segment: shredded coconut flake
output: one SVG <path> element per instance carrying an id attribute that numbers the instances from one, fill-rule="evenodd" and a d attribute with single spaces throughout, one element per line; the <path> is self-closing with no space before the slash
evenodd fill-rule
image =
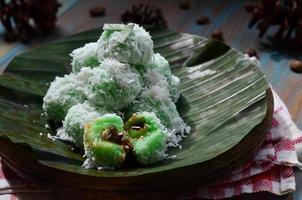
<path id="1" fill-rule="evenodd" d="M 54 141 L 58 139 L 58 137 L 54 136 L 53 136 L 49 133 L 47 133 L 47 137 L 50 139 Z"/>
<path id="2" fill-rule="evenodd" d="M 167 157 L 168 159 L 172 159 L 173 160 L 177 158 L 177 155 L 172 155 Z"/>
<path id="3" fill-rule="evenodd" d="M 45 124 L 45 128 L 47 129 L 51 128 L 49 126 L 49 124 Z"/>
<path id="4" fill-rule="evenodd" d="M 195 71 L 187 76 L 191 79 L 193 79 L 200 78 L 205 76 L 215 74 L 216 72 L 216 71 L 208 69 L 207 70 L 201 71 Z"/>

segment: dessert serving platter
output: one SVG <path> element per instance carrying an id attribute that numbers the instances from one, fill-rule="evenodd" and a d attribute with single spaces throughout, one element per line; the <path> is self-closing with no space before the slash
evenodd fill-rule
<path id="1" fill-rule="evenodd" d="M 181 143 L 181 148 L 175 148 L 168 151 L 170 157 L 159 163 L 147 167 L 136 165 L 113 170 L 84 169 L 82 165 L 84 159 L 81 154 L 74 149 L 72 145 L 53 138 L 54 131 L 44 126 L 47 122 L 42 109 L 43 97 L 54 78 L 70 72 L 70 60 L 69 53 L 74 49 L 80 47 L 89 42 L 96 41 L 101 31 L 97 29 L 77 34 L 39 47 L 15 57 L 0 77 L 0 155 L 12 169 L 25 178 L 38 183 L 43 187 L 56 191 L 69 191 L 69 195 L 84 195 L 88 198 L 97 196 L 102 197 L 137 197 L 146 193 L 153 198 L 161 192 L 168 195 L 186 194 L 193 188 L 210 182 L 223 176 L 232 169 L 239 166 L 249 159 L 261 145 L 264 140 L 267 127 L 272 119 L 273 105 L 272 94 L 265 76 L 256 62 L 234 49 L 220 42 L 213 40 L 208 40 L 202 37 L 153 27 L 146 27 L 154 42 L 154 50 L 162 55 L 169 61 L 172 73 L 180 78 L 180 85 L 179 89 L 181 96 L 177 104 L 177 108 L 182 118 L 191 128 L 191 132 Z M 85 195 L 80 191 L 86 190 Z"/>

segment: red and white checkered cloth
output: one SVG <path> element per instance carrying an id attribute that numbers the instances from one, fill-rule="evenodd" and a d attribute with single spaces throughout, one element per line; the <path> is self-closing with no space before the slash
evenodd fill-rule
<path id="1" fill-rule="evenodd" d="M 253 193 L 265 191 L 278 195 L 282 195 L 291 192 L 295 191 L 296 184 L 293 170 L 293 166 L 302 169 L 302 164 L 299 159 L 299 155 L 302 151 L 302 132 L 300 131 L 292 120 L 290 115 L 286 107 L 277 94 L 273 90 L 274 100 L 274 110 L 273 119 L 271 127 L 267 132 L 266 139 L 264 143 L 260 149 L 249 161 L 239 168 L 230 173 L 230 176 L 210 186 L 199 188 L 195 196 L 212 199 L 223 199 L 246 193 Z"/>
<path id="2" fill-rule="evenodd" d="M 302 152 L 302 133 L 296 126 L 292 120 L 286 107 L 277 94 L 273 91 L 275 105 L 273 119 L 271 127 L 267 133 L 266 140 L 259 151 L 246 163 L 244 165 L 230 173 L 230 176 L 210 186 L 198 188 L 192 197 L 199 197 L 213 199 L 223 199 L 246 193 L 253 193 L 263 191 L 267 191 L 279 195 L 294 191 L 296 186 L 293 168 L 294 166 L 302 169 L 302 164 L 299 160 L 299 153 Z M 14 200 L 18 199 L 18 193 L 31 192 L 33 193 L 41 191 L 38 186 L 34 186 L 21 178 L 9 169 L 0 158 L 0 200 L 5 199 L 5 200 L 9 199 Z"/>

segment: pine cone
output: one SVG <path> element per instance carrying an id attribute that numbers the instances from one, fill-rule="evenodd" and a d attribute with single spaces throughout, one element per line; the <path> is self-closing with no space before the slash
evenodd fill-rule
<path id="1" fill-rule="evenodd" d="M 0 0 L 0 18 L 3 25 L 6 31 L 4 35 L 6 40 L 9 41 L 22 40 L 20 41 L 26 42 L 37 33 L 48 34 L 55 28 L 56 14 L 60 5 L 56 0 L 14 0 L 8 1 L 4 0 Z M 33 19 L 34 25 L 29 22 Z"/>
<path id="2" fill-rule="evenodd" d="M 38 0 L 33 0 L 34 4 L 32 6 L 32 11 L 31 16 L 33 19 L 37 28 L 44 34 L 48 34 L 52 32 L 54 30 L 55 26 L 56 18 L 56 14 L 58 10 L 58 9 L 61 5 L 56 1 L 58 0 L 42 0 L 44 1 Z"/>
<path id="3" fill-rule="evenodd" d="M 302 42 L 302 0 L 262 0 L 260 5 L 248 5 L 244 8 L 247 12 L 252 13 L 253 16 L 249 24 L 250 29 L 257 24 L 257 29 L 259 29 L 259 36 L 262 37 L 267 31 L 271 26 L 278 25 L 280 29 L 276 32 L 275 37 L 279 38 L 288 39 L 292 36 Z"/>
<path id="4" fill-rule="evenodd" d="M 167 23 L 163 16 L 162 11 L 160 8 L 153 5 L 145 5 L 141 4 L 139 5 L 133 5 L 131 9 L 124 12 L 121 16 L 121 20 L 124 24 L 125 23 L 131 22 L 143 25 L 153 25 L 163 27 L 167 27 Z"/>

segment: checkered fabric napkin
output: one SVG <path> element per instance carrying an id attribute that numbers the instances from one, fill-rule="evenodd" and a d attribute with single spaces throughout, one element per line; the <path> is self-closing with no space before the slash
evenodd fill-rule
<path id="1" fill-rule="evenodd" d="M 205 187 L 199 188 L 196 195 L 200 197 L 212 199 L 224 199 L 246 193 L 253 193 L 265 191 L 278 195 L 282 195 L 294 191 L 296 187 L 293 166 L 302 169 L 301 157 L 302 147 L 302 132 L 300 131 L 292 120 L 290 115 L 286 107 L 277 94 L 273 90 L 274 100 L 274 113 L 271 128 L 267 131 L 266 140 L 260 149 L 249 161 L 239 168 L 230 173 L 228 177 L 218 181 L 212 185 Z"/>
<path id="2" fill-rule="evenodd" d="M 228 177 L 218 181 L 214 184 L 206 187 L 197 188 L 192 197 L 196 198 L 197 197 L 215 199 L 223 199 L 246 193 L 254 193 L 262 191 L 270 192 L 274 194 L 281 195 L 294 191 L 296 187 L 293 166 L 302 169 L 302 163 L 299 161 L 302 160 L 302 136 L 301 132 L 296 126 L 292 120 L 290 115 L 286 107 L 277 94 L 273 91 L 275 104 L 272 124 L 270 128 L 267 132 L 266 139 L 264 143 L 260 149 L 249 161 L 239 168 L 230 173 Z M 5 199 L 5 200 L 9 199 L 13 200 L 18 199 L 18 194 L 23 193 L 33 193 L 33 199 L 35 199 L 34 192 L 44 192 L 37 186 L 35 186 L 23 179 L 9 169 L 0 158 L 0 200 Z"/>

